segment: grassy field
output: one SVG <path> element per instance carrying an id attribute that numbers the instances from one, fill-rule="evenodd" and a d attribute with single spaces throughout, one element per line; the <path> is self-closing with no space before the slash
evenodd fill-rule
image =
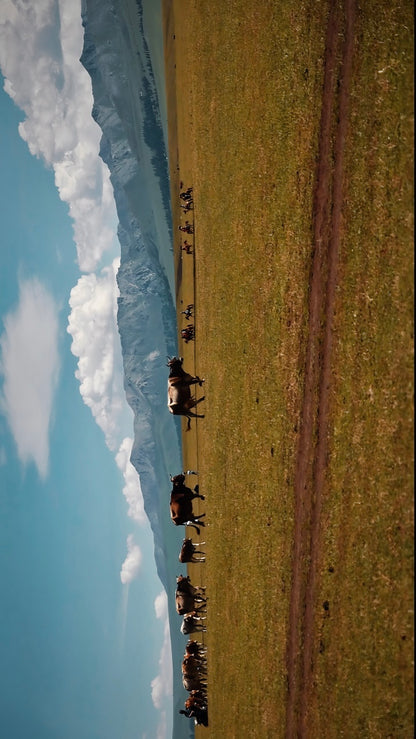
<path id="1" fill-rule="evenodd" d="M 285 735 L 287 688 L 286 643 L 292 570 L 295 465 L 303 389 L 312 249 L 313 210 L 328 6 L 327 2 L 262 2 L 174 1 L 165 5 L 170 153 L 177 275 L 179 327 L 186 324 L 179 312 L 190 302 L 195 303 L 196 342 L 183 346 L 184 366 L 206 378 L 205 400 L 199 407 L 205 415 L 184 438 L 184 467 L 198 468 L 209 526 L 205 530 L 207 563 L 190 569 L 192 580 L 205 582 L 209 597 L 208 624 L 210 729 L 197 729 L 201 736 L 274 738 Z M 353 76 L 345 166 L 345 192 L 332 359 L 329 450 L 322 516 L 322 549 L 315 612 L 314 685 L 308 717 L 310 737 L 409 737 L 413 735 L 413 356 L 413 9 L 409 2 L 370 2 L 357 4 Z M 179 180 L 195 189 L 195 258 L 180 251 Z"/>

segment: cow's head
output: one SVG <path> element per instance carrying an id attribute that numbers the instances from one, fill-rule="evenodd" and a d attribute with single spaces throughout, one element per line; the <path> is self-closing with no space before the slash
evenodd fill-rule
<path id="1" fill-rule="evenodd" d="M 175 486 L 179 486 L 183 484 L 185 480 L 185 476 L 181 473 L 172 477 L 173 476 L 170 476 L 170 480 L 173 484 Z"/>
<path id="2" fill-rule="evenodd" d="M 181 357 L 175 357 L 175 356 L 171 358 L 169 356 L 168 359 L 167 366 L 171 368 L 171 367 L 177 365 L 175 364 L 179 364 L 181 366 L 183 362 L 183 358 Z"/>

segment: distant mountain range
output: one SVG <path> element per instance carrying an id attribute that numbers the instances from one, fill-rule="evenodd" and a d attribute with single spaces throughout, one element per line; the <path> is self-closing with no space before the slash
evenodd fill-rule
<path id="1" fill-rule="evenodd" d="M 117 279 L 120 292 L 118 304 L 118 322 L 124 366 L 124 383 L 127 400 L 134 413 L 134 441 L 131 460 L 139 474 L 146 512 L 153 530 L 157 571 L 168 595 L 174 674 L 174 736 L 181 737 L 194 733 L 188 727 L 190 723 L 175 719 L 186 697 L 180 678 L 185 638 L 180 634 L 174 599 L 176 576 L 180 570 L 178 554 L 184 531 L 171 526 L 168 504 L 170 488 L 169 476 L 182 470 L 180 422 L 169 415 L 166 406 L 167 356 L 178 354 L 169 179 L 167 152 L 167 128 L 164 95 L 162 26 L 154 14 L 161 11 L 157 0 L 138 2 L 128 0 L 118 4 L 107 0 L 83 0 L 84 45 L 81 61 L 91 76 L 94 100 L 92 115 L 102 129 L 101 156 L 109 167 L 119 219 L 118 233 L 121 249 L 121 263 Z"/>

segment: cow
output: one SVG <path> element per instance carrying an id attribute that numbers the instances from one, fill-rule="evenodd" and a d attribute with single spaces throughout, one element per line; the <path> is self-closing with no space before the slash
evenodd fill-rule
<path id="1" fill-rule="evenodd" d="M 190 320 L 191 317 L 193 317 L 193 313 L 192 313 L 194 306 L 193 304 L 188 304 L 186 309 L 182 311 L 181 310 L 181 314 L 184 314 L 186 319 L 186 320 Z M 183 243 L 186 244 L 186 242 Z"/>
<path id="2" fill-rule="evenodd" d="M 192 200 L 192 187 L 189 187 L 186 191 L 182 191 L 179 196 L 181 200 L 188 201 Z"/>
<path id="3" fill-rule="evenodd" d="M 185 342 L 186 343 L 195 339 L 195 328 L 193 324 L 191 324 L 180 330 L 182 331 L 181 332 L 181 337 Z"/>
<path id="4" fill-rule="evenodd" d="M 198 675 L 203 679 L 206 672 L 206 668 L 204 664 L 195 656 L 185 656 L 182 662 L 182 674 L 187 676 Z"/>
<path id="5" fill-rule="evenodd" d="M 191 611 L 198 612 L 205 609 L 206 605 L 206 600 L 199 598 L 199 603 L 203 605 L 196 606 L 196 599 L 193 595 L 186 593 L 176 592 L 175 599 L 176 606 L 176 610 L 179 615 L 183 615 Z"/>
<path id="6" fill-rule="evenodd" d="M 190 696 L 185 702 L 184 704 L 186 709 L 204 709 L 206 706 L 206 699 L 204 698 L 199 699 L 194 696 Z"/>
<path id="7" fill-rule="evenodd" d="M 193 716 L 196 725 L 200 725 L 208 727 L 208 710 L 207 706 L 201 708 L 194 706 L 190 711 L 190 716 Z"/>
<path id="8" fill-rule="evenodd" d="M 181 633 L 185 635 L 190 634 L 196 632 L 205 632 L 206 628 L 205 624 L 200 622 L 205 621 L 205 617 L 201 617 L 197 615 L 195 611 L 191 612 L 183 616 L 183 622 L 181 626 Z"/>
<path id="9" fill-rule="evenodd" d="M 189 677 L 183 676 L 182 681 L 184 688 L 188 691 L 195 690 L 199 690 L 204 688 L 206 684 L 204 680 L 203 680 L 198 676 L 193 677 Z"/>
<path id="10" fill-rule="evenodd" d="M 206 651 L 206 647 L 201 643 L 195 640 L 188 640 L 187 645 L 186 643 L 185 653 L 184 657 L 192 656 L 196 656 L 202 659 L 205 659 Z"/>
<path id="11" fill-rule="evenodd" d="M 186 688 L 188 691 L 195 690 L 200 690 L 205 687 L 206 675 L 206 670 L 203 668 L 195 657 L 188 657 L 183 659 L 181 670 L 182 668 L 182 678 L 190 683 L 193 682 L 193 684 Z"/>
<path id="12" fill-rule="evenodd" d="M 185 213 L 190 211 L 193 210 L 193 204 L 191 200 L 189 200 L 184 204 L 180 204 L 180 208 L 182 208 L 183 209 Z"/>
<path id="13" fill-rule="evenodd" d="M 189 666 L 182 664 L 182 680 L 185 688 L 189 693 L 193 690 L 202 690 L 206 688 L 206 674 L 199 669 L 196 665 Z"/>
<path id="14" fill-rule="evenodd" d="M 207 706 L 207 696 L 205 690 L 192 690 L 185 702 L 185 708 L 191 708 L 195 706 L 202 708 Z"/>
<path id="15" fill-rule="evenodd" d="M 170 514 L 172 522 L 176 525 L 188 525 L 194 527 L 199 535 L 200 531 L 199 526 L 205 526 L 204 522 L 201 520 L 206 514 L 201 514 L 197 516 L 193 514 L 192 499 L 199 498 L 204 501 L 204 496 L 200 495 L 198 485 L 192 490 L 184 485 L 185 477 L 183 473 L 170 478 L 173 485 L 170 498 Z"/>
<path id="16" fill-rule="evenodd" d="M 202 551 L 197 551 L 196 547 L 201 545 L 193 542 L 191 538 L 184 538 L 179 555 L 179 561 L 182 563 L 192 563 L 205 562 L 205 553 Z M 201 542 L 202 545 L 206 542 Z"/>
<path id="17" fill-rule="evenodd" d="M 174 415 L 181 415 L 187 417 L 188 421 L 186 430 L 189 431 L 191 422 L 191 418 L 203 418 L 204 414 L 197 414 L 191 410 L 199 403 L 204 400 L 204 396 L 197 400 L 191 396 L 191 385 L 199 384 L 202 387 L 204 380 L 197 376 L 194 377 L 182 369 L 183 358 L 174 357 L 168 359 L 169 374 L 168 379 L 168 401 L 167 403 L 169 411 Z"/>
<path id="18" fill-rule="evenodd" d="M 201 701 L 206 701 L 206 694 L 204 690 L 191 690 L 190 693 L 189 698 L 198 701 L 203 702 Z"/>
<path id="19" fill-rule="evenodd" d="M 200 708 L 196 706 L 186 707 L 185 709 L 179 710 L 179 714 L 184 715 L 189 718 L 194 718 L 195 725 L 208 726 L 208 710 L 206 706 Z"/>
<path id="20" fill-rule="evenodd" d="M 204 593 L 205 589 L 205 586 L 194 586 L 190 581 L 190 577 L 188 576 L 179 575 L 177 578 L 177 586 L 176 593 L 182 592 L 181 593 L 191 594 L 196 600 L 205 601 Z"/>

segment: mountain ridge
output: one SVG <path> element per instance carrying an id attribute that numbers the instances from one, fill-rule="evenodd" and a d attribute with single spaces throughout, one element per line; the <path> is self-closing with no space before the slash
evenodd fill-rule
<path id="1" fill-rule="evenodd" d="M 155 79 L 143 23 L 142 3 L 130 3 L 130 10 L 136 7 L 135 45 L 130 44 L 131 30 L 121 8 L 105 0 L 82 0 L 82 20 L 84 28 L 84 44 L 81 61 L 91 77 L 94 101 L 92 114 L 102 131 L 100 155 L 109 168 L 119 221 L 120 263 L 117 279 L 119 290 L 117 320 L 121 343 L 126 397 L 134 415 L 134 441 L 130 459 L 139 475 L 145 510 L 153 532 L 155 558 L 158 575 L 167 593 L 172 647 L 174 702 L 173 737 L 193 736 L 188 723 L 176 719 L 186 697 L 180 678 L 185 638 L 180 633 L 174 598 L 178 571 L 178 554 L 184 531 L 171 525 L 168 506 L 170 488 L 169 475 L 181 471 L 181 420 L 171 417 L 166 406 L 167 378 L 167 357 L 178 353 L 169 179 L 166 149 L 166 130 L 161 117 L 158 99 L 164 81 Z"/>

